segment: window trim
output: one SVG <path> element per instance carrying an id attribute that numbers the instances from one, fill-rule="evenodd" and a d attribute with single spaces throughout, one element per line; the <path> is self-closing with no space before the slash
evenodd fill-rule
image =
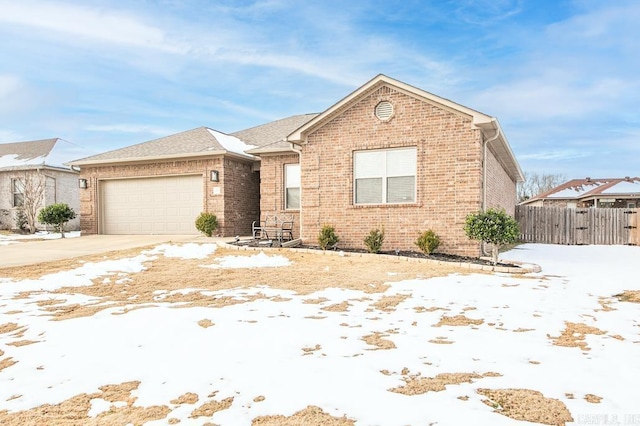
<path id="1" fill-rule="evenodd" d="M 301 201 L 301 172 L 299 163 L 291 163 L 287 164 L 284 164 L 283 177 L 283 192 L 284 210 L 293 210 L 295 211 L 300 210 Z M 299 198 L 299 202 L 297 207 L 289 207 L 288 189 L 298 189 Z M 289 170 L 292 167 L 297 167 L 298 171 L 298 186 L 288 186 L 288 182 Z"/>
<path id="2" fill-rule="evenodd" d="M 353 175 L 352 194 L 352 205 L 356 207 L 367 206 L 399 206 L 414 205 L 417 201 L 418 182 L 417 175 L 417 161 L 418 153 L 416 145 L 403 147 L 375 149 L 354 150 L 352 156 Z M 384 158 L 384 164 L 380 164 L 381 175 L 376 177 L 382 179 L 382 186 L 381 201 L 372 203 L 357 202 L 357 179 L 356 156 L 360 153 L 372 153 L 374 152 L 381 152 L 385 153 Z M 388 153 L 393 151 L 412 151 L 414 156 L 415 163 L 415 167 L 412 174 L 402 175 L 387 175 L 387 169 Z M 394 177 L 413 177 L 414 188 L 412 200 L 401 202 L 388 202 L 389 195 L 388 192 L 388 179 Z M 362 179 L 369 179 L 372 177 L 363 177 Z"/>
<path id="3" fill-rule="evenodd" d="M 11 178 L 11 201 L 12 207 L 16 208 L 20 208 L 24 206 L 24 183 L 21 179 L 17 178 Z M 19 195 L 22 197 L 22 201 L 19 203 L 16 202 L 16 196 Z M 22 191 L 17 186 L 18 182 L 22 184 Z"/>

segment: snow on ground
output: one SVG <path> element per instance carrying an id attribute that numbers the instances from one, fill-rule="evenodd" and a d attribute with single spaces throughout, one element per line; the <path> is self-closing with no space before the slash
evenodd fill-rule
<path id="1" fill-rule="evenodd" d="M 7 234 L 9 235 L 0 234 L 0 245 L 6 245 L 18 243 L 22 240 L 29 240 L 36 239 L 40 240 L 45 239 L 57 239 L 61 238 L 61 234 L 44 231 L 39 231 L 33 234 Z M 80 237 L 81 234 L 80 231 L 72 231 L 70 232 L 65 232 L 65 238 L 73 238 Z"/>
<path id="2" fill-rule="evenodd" d="M 287 257 L 264 254 L 215 258 L 215 246 L 194 244 L 181 246 L 164 245 L 133 258 L 85 264 L 76 270 L 48 275 L 36 280 L 0 283 L 0 326 L 11 322 L 26 328 L 22 337 L 0 332 L 0 355 L 19 362 L 0 370 L 0 410 L 19 411 L 45 404 L 55 404 L 79 394 L 95 392 L 101 385 L 140 380 L 135 406 L 166 405 L 172 410 L 167 418 L 147 424 L 164 425 L 173 417 L 185 424 L 249 425 L 256 416 L 275 414 L 290 415 L 312 404 L 335 416 L 356 419 L 357 425 L 460 424 L 491 425 L 533 424 L 495 414 L 475 390 L 516 388 L 537 390 L 566 404 L 576 424 L 640 418 L 640 408 L 636 390 L 640 372 L 640 304 L 621 302 L 612 296 L 626 290 L 640 290 L 638 275 L 640 248 L 623 246 L 560 246 L 525 244 L 503 254 L 502 258 L 540 264 L 544 271 L 526 276 L 472 274 L 393 282 L 384 294 L 332 288 L 303 296 L 290 291 L 270 289 L 255 283 L 255 288 L 220 290 L 216 295 L 245 298 L 250 293 L 275 297 L 215 308 L 195 307 L 176 309 L 159 294 L 156 306 L 122 312 L 122 307 L 103 310 L 91 316 L 57 321 L 51 320 L 36 302 L 53 298 L 66 298 L 68 303 L 94 303 L 100 298 L 74 294 L 62 295 L 48 292 L 63 286 L 90 285 L 90 280 L 103 276 L 108 280 L 143 271 L 143 262 L 153 261 L 158 254 L 196 259 L 212 254 L 215 267 L 287 267 Z M 445 391 L 408 395 L 388 391 L 404 384 L 413 374 L 431 378 L 441 373 L 500 373 L 447 387 Z M 603 334 L 585 334 L 587 348 L 555 346 L 552 339 L 561 335 L 568 321 L 600 329 Z M 234 397 L 231 406 L 208 417 L 190 418 L 190 414 L 216 391 L 215 400 Z M 362 339 L 376 334 L 396 347 L 384 351 Z M 96 415 L 118 405 L 94 398 L 90 414 Z M 198 403 L 181 405 L 169 402 L 189 391 L 198 395 Z M 442 317 L 465 316 L 469 325 L 448 325 Z M 374 308 L 375 304 L 390 298 L 401 301 L 393 309 Z M 23 290 L 42 290 L 28 298 L 15 298 Z M 585 401 L 587 393 L 603 398 L 598 404 Z M 10 343 L 25 339 L 39 342 L 16 347 Z M 199 282 L 183 292 L 199 291 Z M 197 325 L 207 318 L 211 326 Z M 209 256 L 201 266 L 211 266 Z M 345 309 L 331 309 L 342 302 Z"/>

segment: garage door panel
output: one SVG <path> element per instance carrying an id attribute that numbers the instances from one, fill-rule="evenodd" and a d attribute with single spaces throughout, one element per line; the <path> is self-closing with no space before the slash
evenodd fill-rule
<path id="1" fill-rule="evenodd" d="M 101 193 L 102 233 L 109 234 L 197 234 L 194 223 L 197 216 L 202 211 L 203 181 L 201 176 L 176 176 L 153 178 L 119 179 L 100 182 Z"/>

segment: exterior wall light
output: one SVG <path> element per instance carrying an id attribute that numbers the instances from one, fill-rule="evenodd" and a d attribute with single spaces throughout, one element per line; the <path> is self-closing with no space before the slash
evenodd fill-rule
<path id="1" fill-rule="evenodd" d="M 215 170 L 211 170 L 210 175 L 210 180 L 213 182 L 219 182 L 219 171 Z"/>
<path id="2" fill-rule="evenodd" d="M 84 189 L 88 188 L 88 180 L 86 179 L 78 179 L 79 188 Z"/>

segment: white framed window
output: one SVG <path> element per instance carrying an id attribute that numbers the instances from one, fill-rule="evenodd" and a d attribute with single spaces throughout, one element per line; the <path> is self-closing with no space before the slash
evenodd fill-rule
<path id="1" fill-rule="evenodd" d="M 12 203 L 13 207 L 22 207 L 24 204 L 24 182 L 19 179 L 11 179 L 12 197 Z"/>
<path id="2" fill-rule="evenodd" d="M 296 210 L 300 208 L 300 187 L 301 177 L 299 164 L 286 164 L 284 169 L 285 175 L 284 179 L 285 181 L 285 209 Z"/>
<path id="3" fill-rule="evenodd" d="M 414 203 L 416 199 L 416 174 L 417 154 L 416 147 L 395 149 L 354 151 L 354 204 L 391 204 Z"/>

